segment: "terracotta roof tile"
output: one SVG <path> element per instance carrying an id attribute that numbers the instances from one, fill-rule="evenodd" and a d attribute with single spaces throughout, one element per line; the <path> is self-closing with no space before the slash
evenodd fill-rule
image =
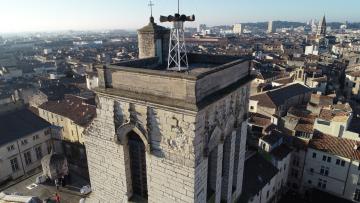
<path id="1" fill-rule="evenodd" d="M 250 114 L 249 123 L 250 123 L 254 125 L 264 127 L 270 125 L 271 123 L 270 117 L 265 116 L 261 114 L 256 113 L 252 113 Z"/>
<path id="2" fill-rule="evenodd" d="M 75 96 L 67 95 L 67 96 L 64 100 L 58 101 L 49 101 L 38 107 L 41 109 L 43 109 L 48 111 L 68 118 L 78 125 L 86 127 L 92 120 L 95 117 L 96 113 L 96 107 L 92 105 L 90 105 L 84 102 L 84 100 L 80 98 Z"/>
<path id="3" fill-rule="evenodd" d="M 360 142 L 348 139 L 336 137 L 329 135 L 324 134 L 318 131 L 315 131 L 314 135 L 312 140 L 310 140 L 309 147 L 317 150 L 336 155 L 347 158 L 356 160 L 360 160 L 360 150 L 358 149 L 354 149 L 355 146 L 360 146 Z"/>
<path id="4" fill-rule="evenodd" d="M 296 83 L 277 89 L 273 90 L 263 93 L 251 96 L 249 100 L 253 100 L 258 101 L 258 105 L 273 108 L 283 105 L 286 100 L 297 95 L 306 93 L 310 92 L 310 89 L 298 83 Z"/>

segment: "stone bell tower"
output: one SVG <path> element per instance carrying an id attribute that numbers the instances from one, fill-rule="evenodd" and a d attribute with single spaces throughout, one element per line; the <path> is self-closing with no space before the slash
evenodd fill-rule
<path id="1" fill-rule="evenodd" d="M 127 61 L 98 68 L 100 85 L 95 91 L 97 95 L 97 116 L 86 131 L 85 142 L 92 192 L 85 202 L 143 202 L 158 203 L 181 202 L 194 203 L 217 202 L 232 202 L 237 200 L 241 194 L 247 130 L 247 120 L 251 75 L 250 59 L 230 56 L 223 56 L 188 54 L 189 62 L 189 70 L 185 72 L 168 71 L 164 65 L 159 65 L 159 58 L 154 47 L 156 39 L 147 29 L 139 31 L 141 60 Z M 162 49 L 162 57 L 166 54 L 166 49 Z"/>
<path id="2" fill-rule="evenodd" d="M 168 47 L 170 35 L 170 30 L 156 24 L 153 17 L 151 15 L 149 24 L 138 30 L 138 37 L 139 57 L 140 59 L 152 57 L 158 57 L 159 61 L 159 63 L 164 63 L 167 61 L 168 53 Z"/>

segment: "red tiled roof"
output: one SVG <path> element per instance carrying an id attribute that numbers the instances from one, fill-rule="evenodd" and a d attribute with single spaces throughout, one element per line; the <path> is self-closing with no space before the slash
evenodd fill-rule
<path id="1" fill-rule="evenodd" d="M 305 120 L 301 119 L 300 119 L 299 123 L 296 125 L 295 130 L 296 131 L 298 131 L 307 133 L 311 133 L 313 132 L 313 128 L 314 124 L 313 122 L 309 122 Z"/>
<path id="2" fill-rule="evenodd" d="M 316 131 L 313 137 L 311 141 L 310 139 L 309 147 L 317 150 L 336 155 L 347 158 L 356 160 L 360 160 L 360 150 L 356 149 L 355 151 L 355 146 L 360 146 L 360 142 L 348 139 L 336 137 L 329 135 L 324 134 L 320 132 Z"/>
<path id="3" fill-rule="evenodd" d="M 355 71 L 353 72 L 349 72 L 345 74 L 352 76 L 353 77 L 360 77 L 360 71 Z"/>
<path id="4" fill-rule="evenodd" d="M 256 113 L 251 113 L 250 116 L 249 123 L 254 124 L 252 125 L 260 126 L 262 127 L 267 126 L 271 124 L 271 121 L 269 117 Z"/>
<path id="5" fill-rule="evenodd" d="M 258 101 L 258 105 L 267 107 L 271 108 L 275 108 L 282 105 L 286 102 L 286 100 L 295 96 L 307 93 L 311 92 L 310 91 L 310 89 L 305 86 L 298 83 L 296 83 L 277 89 L 273 90 L 263 93 L 251 96 L 250 100 Z"/>
<path id="6" fill-rule="evenodd" d="M 350 115 L 350 113 L 352 110 L 351 108 L 345 105 L 333 105 L 331 106 L 322 108 L 319 115 L 319 118 L 329 121 L 333 121 L 331 120 L 338 121 L 343 121 L 347 119 Z"/>
<path id="7" fill-rule="evenodd" d="M 92 105 L 90 105 L 84 102 L 81 98 L 74 96 L 67 96 L 67 98 L 63 100 L 59 101 L 49 101 L 39 106 L 39 108 L 68 118 L 78 125 L 85 127 L 86 126 L 90 123 L 95 116 L 96 114 L 96 107 Z"/>

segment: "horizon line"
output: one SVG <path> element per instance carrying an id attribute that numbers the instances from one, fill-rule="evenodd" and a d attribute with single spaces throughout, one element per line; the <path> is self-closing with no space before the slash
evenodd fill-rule
<path id="1" fill-rule="evenodd" d="M 0 34 L 22 34 L 27 33 L 25 34 L 42 33 L 50 33 L 63 32 L 67 32 L 71 31 L 78 32 L 105 31 L 111 31 L 118 30 L 130 32 L 136 31 L 141 28 L 141 26 L 137 28 L 114 28 L 116 27 L 110 28 L 94 28 L 80 29 L 66 28 L 62 29 L 36 30 L 13 31 L 8 31 L 10 32 L 4 31 L 0 31 Z M 208 27 L 228 26 L 232 26 L 235 24 L 245 24 L 262 23 L 266 23 L 270 21 L 271 20 L 267 21 L 263 21 L 245 22 L 239 22 L 231 24 L 227 24 L 211 25 Z M 300 21 L 279 20 L 272 20 L 271 21 L 276 22 L 280 22 L 301 23 L 306 23 L 310 21 L 304 21 L 306 22 Z M 345 23 L 341 21 L 330 21 L 332 22 L 327 22 L 327 24 L 336 23 Z M 348 23 L 360 23 L 360 21 L 345 21 Z M 186 28 L 198 28 L 195 26 L 189 26 Z M 199 23 L 196 25 L 203 24 L 207 24 L 205 23 Z"/>

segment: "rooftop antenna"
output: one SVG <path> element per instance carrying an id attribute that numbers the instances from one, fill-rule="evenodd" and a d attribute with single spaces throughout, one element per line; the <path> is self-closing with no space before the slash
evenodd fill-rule
<path id="1" fill-rule="evenodd" d="M 173 17 L 172 15 L 166 16 L 160 16 L 160 22 L 172 22 L 173 24 L 173 28 L 171 28 L 169 44 L 169 48 L 168 63 L 167 68 L 168 70 L 181 71 L 188 70 L 189 67 L 188 62 L 187 52 L 185 43 L 184 30 L 184 22 L 189 21 L 195 21 L 195 15 L 189 16 L 184 15 L 180 15 L 180 0 L 178 0 L 178 13 L 176 13 Z"/>

